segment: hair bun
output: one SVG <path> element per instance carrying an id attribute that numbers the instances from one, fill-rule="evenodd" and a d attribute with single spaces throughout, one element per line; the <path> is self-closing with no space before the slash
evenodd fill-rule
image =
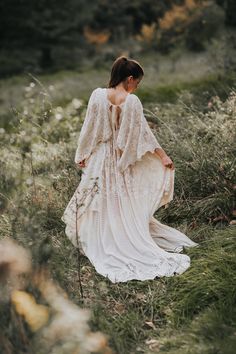
<path id="1" fill-rule="evenodd" d="M 120 61 L 127 62 L 128 60 L 128 59 L 125 55 L 122 55 L 116 59 Z"/>

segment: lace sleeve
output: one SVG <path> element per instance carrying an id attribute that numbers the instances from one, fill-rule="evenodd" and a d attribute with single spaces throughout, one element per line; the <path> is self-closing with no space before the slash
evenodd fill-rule
<path id="1" fill-rule="evenodd" d="M 141 160 L 143 155 L 148 151 L 153 152 L 157 148 L 162 148 L 152 131 L 148 124 L 143 112 L 143 107 L 141 102 L 136 95 L 131 95 L 135 97 L 125 110 L 124 114 L 117 139 L 117 148 L 122 149 L 122 154 L 118 163 L 118 166 L 121 171 L 123 171 L 131 164 L 133 164 L 137 161 Z"/>
<path id="2" fill-rule="evenodd" d="M 76 163 L 89 158 L 94 151 L 98 143 L 107 141 L 111 135 L 111 130 L 109 121 L 106 118 L 103 105 L 100 99 L 100 94 L 99 87 L 92 92 L 89 100 L 85 117 L 84 122 L 79 135 L 78 144 L 74 160 Z"/>

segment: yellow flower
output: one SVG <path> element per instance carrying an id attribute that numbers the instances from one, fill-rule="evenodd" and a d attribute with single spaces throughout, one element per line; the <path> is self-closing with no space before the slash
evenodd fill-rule
<path id="1" fill-rule="evenodd" d="M 12 292 L 11 298 L 12 302 L 15 306 L 16 310 L 17 313 L 23 316 L 25 320 L 33 331 L 37 331 L 39 329 L 48 322 L 49 316 L 49 312 L 48 307 L 40 304 L 37 304 L 34 297 L 26 292 L 17 290 L 16 290 Z"/>

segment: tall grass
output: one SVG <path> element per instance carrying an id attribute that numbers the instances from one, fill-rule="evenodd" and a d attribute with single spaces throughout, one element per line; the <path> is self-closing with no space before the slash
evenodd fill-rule
<path id="1" fill-rule="evenodd" d="M 168 207 L 159 209 L 155 215 L 161 221 L 177 227 L 200 244 L 199 248 L 186 251 L 192 258 L 191 268 L 180 276 L 152 281 L 132 281 L 122 284 L 112 284 L 96 272 L 86 257 L 81 256 L 80 274 L 78 274 L 78 263 L 77 252 L 65 235 L 61 216 L 66 205 L 80 181 L 81 171 L 76 170 L 73 159 L 78 136 L 85 114 L 86 102 L 75 97 L 64 104 L 54 105 L 48 88 L 36 80 L 32 80 L 19 107 L 14 108 L 14 118 L 1 133 L 0 228 L 2 238 L 15 239 L 32 252 L 33 268 L 46 267 L 75 304 L 91 309 L 90 325 L 92 329 L 101 331 L 109 336 L 109 341 L 114 351 L 120 354 L 165 352 L 174 353 L 232 353 L 235 342 L 235 236 L 235 154 L 236 96 L 233 91 L 225 101 L 216 96 L 201 103 L 201 108 L 196 105 L 194 92 L 180 90 L 174 103 L 157 104 L 155 99 L 149 104 L 145 104 L 145 113 L 160 143 L 174 161 L 176 168 L 175 197 Z M 15 334 L 16 327 L 12 326 L 9 303 L 2 299 L 3 310 L 0 325 L 5 337 L 10 342 L 9 353 L 30 352 L 35 339 L 33 331 L 25 331 L 28 345 L 19 350 Z M 35 290 L 28 288 L 28 292 L 36 295 Z M 83 297 L 80 290 L 80 284 L 83 288 Z"/>

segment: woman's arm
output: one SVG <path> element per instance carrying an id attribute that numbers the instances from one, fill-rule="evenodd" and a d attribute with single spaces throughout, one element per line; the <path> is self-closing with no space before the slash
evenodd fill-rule
<path id="1" fill-rule="evenodd" d="M 86 166 L 85 163 L 86 159 L 81 160 L 83 161 L 77 162 L 75 163 L 77 167 L 82 168 Z"/>
<path id="2" fill-rule="evenodd" d="M 164 165 L 165 166 L 170 168 L 173 169 L 175 168 L 173 162 L 170 158 L 165 152 L 162 148 L 156 148 L 154 154 L 159 157 L 161 158 L 162 162 Z"/>
<path id="3" fill-rule="evenodd" d="M 161 158 L 168 156 L 167 155 L 163 149 L 161 148 L 156 148 L 154 153 Z"/>

